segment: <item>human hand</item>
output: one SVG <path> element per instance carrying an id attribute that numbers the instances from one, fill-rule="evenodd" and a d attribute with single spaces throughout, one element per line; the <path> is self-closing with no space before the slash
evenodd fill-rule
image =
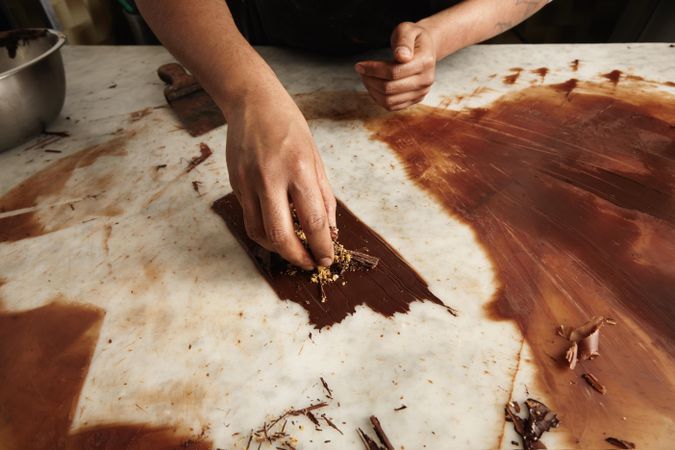
<path id="1" fill-rule="evenodd" d="M 246 100 L 229 115 L 228 120 L 226 156 L 230 182 L 243 209 L 245 226 L 248 236 L 267 249 L 276 252 L 293 264 L 310 271 L 317 265 L 330 267 L 333 257 L 333 246 L 329 227 L 335 226 L 336 201 L 327 179 L 323 165 L 306 121 L 289 95 L 281 88 Z M 301 226 L 307 238 L 311 254 L 305 249 L 295 233 L 288 199 L 293 202 Z"/>
<path id="2" fill-rule="evenodd" d="M 432 36 L 425 28 L 417 24 L 409 22 L 403 22 L 396 27 L 391 36 L 391 45 L 394 57 L 394 61 L 378 61 L 374 60 L 362 61 L 355 65 L 355 69 L 361 77 L 363 83 L 370 95 L 378 104 L 391 111 L 399 110 L 420 102 L 430 90 L 435 78 L 436 51 Z"/>

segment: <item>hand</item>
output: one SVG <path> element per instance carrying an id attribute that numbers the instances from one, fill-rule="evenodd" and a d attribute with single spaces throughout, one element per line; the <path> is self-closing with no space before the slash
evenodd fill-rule
<path id="1" fill-rule="evenodd" d="M 430 90 L 434 81 L 436 57 L 435 47 L 431 34 L 422 26 L 409 22 L 405 22 L 398 25 L 391 35 L 391 45 L 395 61 L 378 61 L 372 60 L 359 62 L 355 65 L 355 69 L 360 75 L 363 83 L 370 95 L 378 104 L 391 111 L 399 110 L 420 102 Z"/>
<path id="2" fill-rule="evenodd" d="M 270 251 L 275 251 L 291 263 L 307 270 L 312 270 L 316 265 L 331 266 L 333 257 L 333 247 L 329 226 L 335 226 L 336 201 L 328 182 L 323 165 L 304 117 L 288 94 L 281 87 L 272 95 L 266 93 L 245 101 L 228 117 L 227 142 L 227 163 L 230 181 L 243 209 L 245 226 L 248 236 Z M 306 235 L 313 259 L 295 234 L 290 209 L 289 199 L 293 202 L 302 228 Z"/>

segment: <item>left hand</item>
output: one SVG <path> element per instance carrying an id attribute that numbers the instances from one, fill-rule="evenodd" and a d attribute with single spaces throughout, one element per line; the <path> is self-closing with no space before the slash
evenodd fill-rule
<path id="1" fill-rule="evenodd" d="M 379 104 L 390 111 L 400 110 L 422 101 L 431 88 L 435 77 L 436 52 L 431 34 L 423 27 L 417 24 L 409 22 L 403 22 L 396 27 L 391 36 L 391 45 L 394 57 L 394 61 L 381 61 L 371 60 L 358 62 L 355 67 L 371 97 Z"/>

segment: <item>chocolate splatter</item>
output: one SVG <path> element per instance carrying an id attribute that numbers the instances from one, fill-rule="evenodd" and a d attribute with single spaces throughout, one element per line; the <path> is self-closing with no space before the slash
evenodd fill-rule
<path id="1" fill-rule="evenodd" d="M 675 271 L 675 97 L 625 81 L 617 86 L 572 80 L 556 85 L 531 87 L 504 96 L 476 115 L 473 110 L 456 111 L 420 106 L 384 117 L 365 118 L 373 137 L 387 143 L 401 159 L 410 178 L 454 215 L 471 225 L 493 262 L 500 285 L 489 312 L 494 319 L 514 319 L 531 345 L 540 369 L 540 379 L 580 446 L 597 447 L 601 431 L 618 434 L 628 432 L 648 448 L 670 441 L 669 417 L 675 416 L 675 357 L 675 304 L 672 300 Z M 583 323 L 589 316 L 610 314 L 622 323 L 603 342 L 602 364 L 594 364 L 593 372 L 606 383 L 608 391 L 622 394 L 603 397 L 603 404 L 580 392 L 584 385 L 568 383 L 559 361 L 549 356 L 563 354 L 563 343 L 550 340 L 551 325 L 559 323 Z M 630 412 L 632 421 L 619 420 Z"/>
<path id="2" fill-rule="evenodd" d="M 212 155 L 212 151 L 208 145 L 204 143 L 200 143 L 200 155 L 192 158 L 189 163 L 186 169 L 186 173 L 190 172 L 196 167 L 203 162 Z"/>
<path id="3" fill-rule="evenodd" d="M 308 277 L 287 275 L 285 264 L 276 264 L 272 261 L 263 261 L 259 246 L 247 237 L 244 226 L 242 210 L 235 196 L 231 193 L 215 202 L 211 208 L 226 222 L 227 226 L 249 255 L 260 272 L 281 299 L 293 301 L 306 309 L 311 323 L 318 329 L 339 323 L 347 316 L 354 313 L 356 306 L 363 304 L 380 314 L 389 317 L 396 313 L 407 313 L 411 302 L 427 300 L 442 306 L 451 313 L 456 313 L 428 290 L 427 284 L 383 239 L 348 210 L 344 204 L 338 201 L 337 216 L 337 225 L 340 231 L 340 241 L 346 248 L 364 250 L 380 258 L 379 264 L 371 270 L 344 273 L 344 285 L 340 281 L 324 285 L 327 301 L 322 303 L 321 296 L 316 284 L 311 282 Z"/>
<path id="4" fill-rule="evenodd" d="M 509 69 L 514 73 L 506 76 L 504 76 L 502 80 L 504 84 L 512 85 L 513 84 L 517 81 L 523 69 L 518 67 L 517 67 Z"/>
<path id="5" fill-rule="evenodd" d="M 535 74 L 539 75 L 541 83 L 542 82 L 544 81 L 546 76 L 548 73 L 549 69 L 546 67 L 539 67 L 541 68 L 533 69 L 531 72 Z"/>
<path id="6" fill-rule="evenodd" d="M 579 67 L 580 61 L 579 59 L 576 59 L 570 62 L 570 69 L 575 72 L 577 71 Z"/>
<path id="7" fill-rule="evenodd" d="M 613 70 L 609 72 L 601 75 L 603 77 L 609 80 L 612 84 L 616 86 L 618 83 L 622 75 L 622 71 L 618 70 Z"/>

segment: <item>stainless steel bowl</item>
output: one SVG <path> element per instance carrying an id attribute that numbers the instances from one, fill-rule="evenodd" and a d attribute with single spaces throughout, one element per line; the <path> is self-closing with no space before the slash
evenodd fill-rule
<path id="1" fill-rule="evenodd" d="M 44 130 L 50 122 L 57 117 L 64 103 L 66 86 L 64 70 L 60 49 L 65 42 L 65 36 L 57 31 L 46 29 L 22 29 L 0 33 L 0 151 L 6 150 L 15 146 Z"/>

